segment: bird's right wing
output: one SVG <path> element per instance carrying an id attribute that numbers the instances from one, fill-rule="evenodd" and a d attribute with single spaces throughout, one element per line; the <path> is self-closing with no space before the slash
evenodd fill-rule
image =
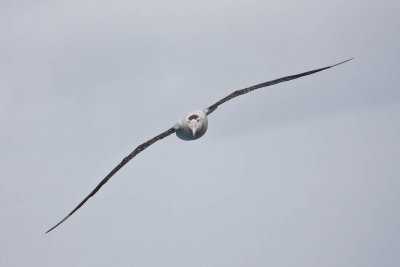
<path id="1" fill-rule="evenodd" d="M 54 229 L 66 220 L 74 213 L 90 198 L 95 195 L 98 190 L 117 172 L 134 157 L 142 151 L 157 141 L 162 139 L 170 135 L 176 131 L 177 130 L 173 127 L 166 131 L 156 136 L 140 145 L 136 148 L 116 166 L 106 177 L 102 179 L 100 183 L 92 190 L 90 194 L 85 197 L 72 211 L 59 222 L 54 226 L 47 231 L 45 232 L 48 233 Z"/>
<path id="2" fill-rule="evenodd" d="M 313 74 L 327 69 L 331 68 L 349 61 L 353 59 L 353 57 L 342 62 L 329 66 L 297 74 L 292 75 L 283 77 L 262 83 L 248 87 L 243 89 L 237 90 L 225 97 L 220 100 L 207 108 L 206 107 L 206 111 L 207 115 L 211 113 L 216 110 L 218 106 L 236 97 L 247 93 L 257 89 L 273 85 L 295 79 L 305 76 Z"/>

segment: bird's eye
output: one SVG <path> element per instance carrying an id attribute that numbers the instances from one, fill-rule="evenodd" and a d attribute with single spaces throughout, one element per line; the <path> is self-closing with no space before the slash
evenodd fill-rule
<path id="1" fill-rule="evenodd" d="M 199 120 L 201 119 L 197 118 L 197 122 L 201 121 Z"/>

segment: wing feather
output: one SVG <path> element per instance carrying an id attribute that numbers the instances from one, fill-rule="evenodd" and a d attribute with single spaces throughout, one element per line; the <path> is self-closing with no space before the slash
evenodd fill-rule
<path id="1" fill-rule="evenodd" d="M 238 96 L 248 93 L 257 89 L 273 85 L 295 79 L 305 76 L 313 74 L 327 69 L 331 68 L 349 61 L 353 59 L 354 58 L 351 58 L 336 64 L 329 66 L 309 71 L 297 74 L 287 76 L 276 79 L 255 85 L 248 87 L 243 89 L 237 90 L 208 107 L 206 110 L 207 115 L 211 113 L 217 109 L 217 107 L 226 102 Z"/>
<path id="2" fill-rule="evenodd" d="M 107 176 L 103 178 L 99 184 L 90 192 L 90 194 L 85 197 L 72 211 L 59 222 L 51 228 L 45 232 L 47 234 L 65 221 L 80 208 L 93 196 L 94 196 L 101 187 L 108 182 L 109 179 L 116 173 L 133 158 L 138 154 L 151 145 L 156 142 L 170 135 L 176 131 L 174 127 L 173 127 L 145 142 L 137 147 L 117 165 Z"/>

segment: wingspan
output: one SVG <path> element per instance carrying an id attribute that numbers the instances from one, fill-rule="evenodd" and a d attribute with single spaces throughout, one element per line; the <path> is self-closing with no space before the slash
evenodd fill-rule
<path id="1" fill-rule="evenodd" d="M 172 127 L 166 131 L 156 136 L 151 139 L 140 145 L 136 148 L 116 166 L 106 177 L 102 179 L 100 183 L 91 191 L 89 195 L 84 198 L 70 213 L 54 226 L 45 232 L 46 234 L 48 233 L 57 227 L 65 221 L 81 207 L 90 198 L 95 195 L 100 188 L 117 172 L 133 158 L 142 151 L 154 143 L 170 135 L 176 131 L 174 127 Z"/>
<path id="2" fill-rule="evenodd" d="M 292 75 L 283 77 L 262 83 L 248 87 L 243 89 L 237 90 L 225 97 L 220 100 L 207 108 L 206 107 L 206 111 L 207 115 L 211 113 L 217 109 L 217 107 L 226 102 L 236 97 L 247 93 L 257 89 L 273 85 L 295 79 L 322 71 L 336 66 L 347 62 L 353 59 L 354 58 L 351 58 L 336 64 L 329 66 L 297 74 Z"/>
<path id="3" fill-rule="evenodd" d="M 156 136 L 144 143 L 140 145 L 136 148 L 126 157 L 104 178 L 101 181 L 73 210 L 59 222 L 47 231 L 44 233 L 48 233 L 57 227 L 65 221 L 88 201 L 88 199 L 95 195 L 100 188 L 117 172 L 133 158 L 142 151 L 157 141 L 162 139 L 170 135 L 177 130 L 173 127 Z M 305 72 L 298 74 L 287 76 L 273 80 L 235 91 L 217 102 L 210 106 L 206 109 L 207 115 L 213 112 L 217 107 L 226 102 L 236 97 L 247 93 L 257 89 L 265 87 L 295 79 L 322 71 L 336 66 L 352 60 L 352 58 L 339 63 L 329 66 Z"/>

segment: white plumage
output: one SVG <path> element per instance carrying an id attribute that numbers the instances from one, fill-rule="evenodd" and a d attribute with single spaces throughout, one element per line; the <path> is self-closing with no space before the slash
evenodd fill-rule
<path id="1" fill-rule="evenodd" d="M 174 129 L 176 130 L 176 134 L 180 139 L 188 141 L 197 139 L 203 136 L 207 130 L 208 126 L 208 119 L 206 113 L 202 110 L 197 110 L 188 113 L 185 117 L 181 119 L 174 125 Z"/>

